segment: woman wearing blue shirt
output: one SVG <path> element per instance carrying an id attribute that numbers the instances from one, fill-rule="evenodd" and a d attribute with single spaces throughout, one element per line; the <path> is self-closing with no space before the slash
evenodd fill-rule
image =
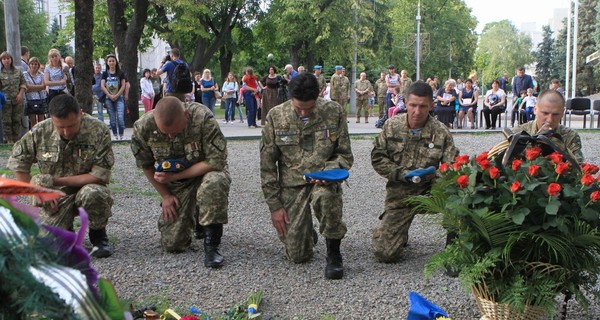
<path id="1" fill-rule="evenodd" d="M 202 104 L 209 108 L 214 115 L 216 101 L 215 92 L 218 92 L 219 88 L 217 83 L 211 75 L 211 71 L 208 69 L 203 70 L 203 75 L 201 81 L 200 80 L 202 95 Z"/>

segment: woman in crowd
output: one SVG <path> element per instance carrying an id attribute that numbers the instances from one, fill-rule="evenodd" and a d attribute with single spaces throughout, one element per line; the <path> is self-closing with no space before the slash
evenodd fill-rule
<path id="1" fill-rule="evenodd" d="M 215 111 L 216 97 L 216 92 L 219 92 L 219 87 L 216 81 L 211 74 L 211 70 L 205 69 L 203 73 L 202 77 L 200 81 L 200 86 L 202 93 L 202 104 L 209 108 L 214 115 Z"/>
<path id="2" fill-rule="evenodd" d="M 26 96 L 26 112 L 29 118 L 30 128 L 34 126 L 39 122 L 44 120 L 48 111 L 46 85 L 44 82 L 44 74 L 39 71 L 40 65 L 40 60 L 36 57 L 31 57 L 29 60 L 29 67 L 28 71 L 24 72 L 24 76 L 27 88 L 25 98 Z"/>
<path id="3" fill-rule="evenodd" d="M 223 94 L 223 99 L 225 99 L 225 103 L 226 107 L 225 112 L 225 118 L 224 123 L 228 123 L 233 124 L 235 115 L 235 109 L 237 98 L 237 93 L 239 89 L 239 86 L 235 78 L 235 75 L 230 71 L 227 78 L 223 84 L 222 88 Z M 240 108 L 240 122 L 244 123 L 243 122 L 243 117 Z"/>
<path id="4" fill-rule="evenodd" d="M 193 82 L 194 88 L 194 100 L 195 102 L 202 103 L 202 96 L 201 83 L 202 73 L 198 71 L 195 71 L 194 74 L 194 80 L 193 78 L 194 84 Z"/>
<path id="5" fill-rule="evenodd" d="M 12 56 L 7 52 L 1 52 L 0 57 L 1 64 L 0 71 L 0 82 L 2 86 L 2 90 L 6 99 L 6 103 L 2 111 L 2 117 L 4 138 L 7 143 L 14 143 L 19 139 L 22 125 L 22 119 L 24 114 L 23 105 L 26 88 L 26 83 L 22 72 L 17 68 L 14 65 Z"/>
<path id="6" fill-rule="evenodd" d="M 279 96 L 279 89 L 282 84 L 288 82 L 282 76 L 277 74 L 276 68 L 271 65 L 268 69 L 268 74 L 261 80 L 261 84 L 264 89 L 262 93 L 261 125 L 265 125 L 266 116 L 271 109 L 281 103 Z"/>
<path id="7" fill-rule="evenodd" d="M 126 85 L 126 78 L 124 73 L 120 69 L 116 56 L 110 53 L 105 59 L 107 67 L 102 76 L 101 86 L 106 95 L 106 108 L 109 115 L 111 129 L 114 137 L 118 140 L 122 140 L 125 127 L 124 115 L 125 116 L 124 92 Z"/>
<path id="8" fill-rule="evenodd" d="M 484 106 L 482 111 L 484 115 L 486 125 L 486 129 L 496 129 L 496 125 L 498 117 L 498 115 L 505 111 L 504 106 L 506 99 L 506 95 L 504 91 L 499 88 L 500 84 L 496 78 L 492 83 L 492 89 L 488 90 L 485 95 Z"/>
<path id="9" fill-rule="evenodd" d="M 145 113 L 151 111 L 153 107 L 154 97 L 154 90 L 151 78 L 151 72 L 148 68 L 143 71 L 143 76 L 140 81 L 141 95 L 141 99 L 144 106 Z"/>
<path id="10" fill-rule="evenodd" d="M 462 129 L 462 125 L 465 113 L 471 124 L 471 129 L 475 129 L 475 118 L 479 94 L 473 87 L 473 82 L 470 78 L 464 81 L 464 87 L 459 93 L 459 104 L 460 104 L 457 123 L 458 125 L 458 129 Z"/>
<path id="11" fill-rule="evenodd" d="M 451 79 L 446 81 L 443 88 L 440 88 L 435 94 L 436 99 L 437 103 L 433 111 L 439 121 L 445 124 L 448 128 L 452 128 L 454 120 L 457 95 L 455 88 L 455 81 Z"/>
<path id="12" fill-rule="evenodd" d="M 257 128 L 256 119 L 257 104 L 255 96 L 255 93 L 258 92 L 258 86 L 257 79 L 256 75 L 254 75 L 252 67 L 247 67 L 244 72 L 245 74 L 242 79 L 243 85 L 242 84 L 244 102 L 246 106 L 247 118 L 249 128 Z"/>
<path id="13" fill-rule="evenodd" d="M 48 103 L 57 95 L 64 94 L 67 84 L 67 75 L 64 69 L 66 67 L 68 71 L 68 66 L 62 64 L 60 53 L 57 49 L 53 48 L 49 50 L 48 57 L 48 63 L 44 70 L 44 80 L 45 84 L 48 88 L 48 95 L 47 99 Z"/>

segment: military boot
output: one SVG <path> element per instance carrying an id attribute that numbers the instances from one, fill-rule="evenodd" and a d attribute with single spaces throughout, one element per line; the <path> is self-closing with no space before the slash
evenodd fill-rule
<path id="1" fill-rule="evenodd" d="M 105 258 L 111 256 L 113 252 L 113 248 L 109 243 L 105 227 L 101 229 L 89 229 L 89 239 L 93 246 L 92 250 L 90 252 L 90 256 L 97 258 Z"/>
<path id="2" fill-rule="evenodd" d="M 212 225 L 204 226 L 205 233 L 204 236 L 204 248 L 205 254 L 204 263 L 206 267 L 217 268 L 221 267 L 223 263 L 223 257 L 218 251 L 218 247 L 220 244 L 223 231 L 223 224 L 214 224 Z"/>
<path id="3" fill-rule="evenodd" d="M 340 250 L 341 239 L 326 239 L 327 253 L 327 263 L 325 271 L 325 275 L 327 279 L 339 279 L 343 278 L 343 264 L 341 255 Z"/>

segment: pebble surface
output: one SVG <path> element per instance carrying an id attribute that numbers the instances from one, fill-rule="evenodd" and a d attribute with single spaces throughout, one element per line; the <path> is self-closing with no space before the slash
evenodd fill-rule
<path id="1" fill-rule="evenodd" d="M 109 258 L 92 260 L 101 276 L 112 281 L 120 298 L 142 304 L 163 302 L 180 311 L 195 306 L 214 315 L 245 300 L 252 290 L 264 290 L 264 297 L 258 311 L 275 319 L 405 319 L 409 309 L 408 292 L 416 291 L 448 312 L 453 319 L 479 319 L 480 315 L 470 292 L 464 290 L 457 279 L 447 277 L 440 273 L 429 279 L 424 278 L 423 268 L 429 257 L 443 248 L 446 236 L 435 215 L 418 215 L 411 226 L 409 242 L 403 261 L 395 264 L 376 263 L 371 248 L 371 234 L 383 209 L 385 179 L 375 172 L 370 163 L 373 136 L 360 136 L 351 140 L 355 162 L 348 182 L 351 187 L 344 187 L 344 220 L 349 228 L 341 246 L 346 274 L 342 280 L 325 280 L 324 275 L 326 252 L 324 237 L 320 236 L 313 260 L 303 264 L 294 264 L 283 257 L 283 246 L 278 239 L 261 192 L 259 169 L 259 140 L 228 141 L 229 165 L 232 181 L 229 199 L 229 222 L 225 227 L 220 252 L 225 256 L 225 265 L 220 269 L 204 268 L 202 243 L 195 238 L 189 251 L 178 254 L 165 253 L 160 249 L 157 221 L 160 211 L 160 198 L 137 167 L 127 142 L 113 144 L 115 165 L 110 186 L 114 197 L 113 215 L 107 228 L 109 237 L 115 248 L 115 253 Z M 471 155 L 487 150 L 502 140 L 502 134 L 454 134 L 454 140 L 461 153 Z M 600 131 L 580 132 L 586 161 L 600 165 Z M 593 300 L 588 315 L 574 302 L 569 303 L 568 319 L 600 319 L 600 304 Z M 0 164 L 5 165 L 8 153 L 4 151 Z"/>

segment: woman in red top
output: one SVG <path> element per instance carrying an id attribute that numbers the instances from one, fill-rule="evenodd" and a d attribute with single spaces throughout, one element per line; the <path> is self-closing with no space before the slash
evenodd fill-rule
<path id="1" fill-rule="evenodd" d="M 255 93 L 258 91 L 258 87 L 257 78 L 253 73 L 252 67 L 247 67 L 244 72 L 244 75 L 242 79 L 243 96 L 246 107 L 248 126 L 251 128 L 257 128 L 256 120 L 256 116 L 257 106 L 255 97 Z"/>

